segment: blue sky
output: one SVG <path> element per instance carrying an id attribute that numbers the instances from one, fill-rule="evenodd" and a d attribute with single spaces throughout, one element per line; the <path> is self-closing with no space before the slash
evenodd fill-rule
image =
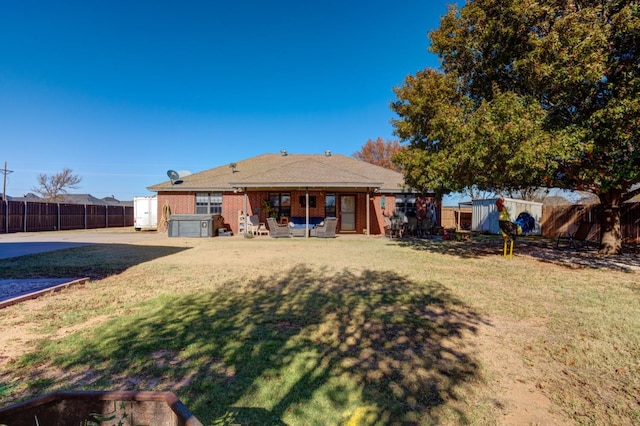
<path id="1" fill-rule="evenodd" d="M 54 174 L 67 167 L 83 178 L 79 188 L 72 193 L 89 193 L 100 198 L 112 195 L 123 201 L 138 195 L 151 195 L 145 187 L 167 180 L 167 169 L 197 172 L 257 155 L 287 150 L 291 153 L 323 153 L 325 149 L 350 156 L 369 139 L 394 139 L 389 104 L 394 98 L 393 87 L 401 84 L 406 76 L 426 67 L 438 67 L 438 58 L 427 52 L 429 30 L 436 29 L 449 1 L 409 0 L 383 1 L 178 1 L 24 1 L 2 2 L 0 15 L 0 168 L 8 162 L 7 195 L 19 196 L 33 190 L 38 173 Z"/>

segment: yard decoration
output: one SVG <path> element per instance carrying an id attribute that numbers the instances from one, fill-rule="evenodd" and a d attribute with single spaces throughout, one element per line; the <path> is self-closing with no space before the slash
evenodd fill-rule
<path id="1" fill-rule="evenodd" d="M 511 222 L 509 210 L 504 204 L 504 200 L 501 198 L 496 201 L 496 206 L 499 213 L 499 225 L 504 242 L 503 249 L 503 256 L 507 257 L 507 246 L 510 242 L 509 256 L 510 260 L 512 258 L 514 243 L 516 239 L 517 235 L 525 234 L 532 231 L 535 226 L 535 220 L 529 213 L 523 212 L 519 214 L 515 222 Z"/>

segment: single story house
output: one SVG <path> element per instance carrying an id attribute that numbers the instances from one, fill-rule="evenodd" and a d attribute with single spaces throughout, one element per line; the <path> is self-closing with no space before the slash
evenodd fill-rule
<path id="1" fill-rule="evenodd" d="M 241 224 L 245 222 L 247 216 L 257 214 L 261 222 L 266 222 L 267 217 L 276 217 L 280 223 L 292 221 L 311 223 L 319 218 L 334 217 L 338 218 L 337 233 L 374 235 L 384 233 L 385 217 L 415 211 L 417 207 L 426 202 L 421 198 L 417 204 L 415 194 L 404 189 L 403 174 L 344 155 L 337 155 L 327 151 L 323 154 L 291 154 L 283 150 L 278 154 L 265 154 L 184 176 L 169 172 L 170 180 L 148 187 L 149 191 L 158 193 L 158 218 L 168 211 L 172 214 L 220 214 L 234 233 L 239 234 L 243 232 Z M 429 197 L 428 202 L 435 201 Z"/>

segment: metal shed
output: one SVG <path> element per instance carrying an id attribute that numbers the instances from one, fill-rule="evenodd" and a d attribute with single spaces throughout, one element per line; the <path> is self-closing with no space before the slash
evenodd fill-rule
<path id="1" fill-rule="evenodd" d="M 472 201 L 472 231 L 481 232 L 485 232 L 493 234 L 500 234 L 500 230 L 498 222 L 498 211 L 495 204 L 498 198 L 492 198 L 490 199 L 477 199 Z M 528 235 L 542 235 L 542 203 L 509 198 L 504 198 L 504 205 L 508 208 L 512 222 L 515 221 L 518 215 L 522 212 L 527 212 L 535 219 L 535 229 Z"/>

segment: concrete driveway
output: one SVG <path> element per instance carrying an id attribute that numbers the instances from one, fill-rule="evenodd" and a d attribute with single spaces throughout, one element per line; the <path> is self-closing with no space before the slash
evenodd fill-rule
<path id="1" fill-rule="evenodd" d="M 136 231 L 131 228 L 111 228 L 109 229 L 63 231 L 37 232 L 22 233 L 0 234 L 0 259 L 4 259 L 26 255 L 82 246 L 93 244 L 124 244 L 135 243 L 148 240 L 168 239 L 166 233 Z"/>

